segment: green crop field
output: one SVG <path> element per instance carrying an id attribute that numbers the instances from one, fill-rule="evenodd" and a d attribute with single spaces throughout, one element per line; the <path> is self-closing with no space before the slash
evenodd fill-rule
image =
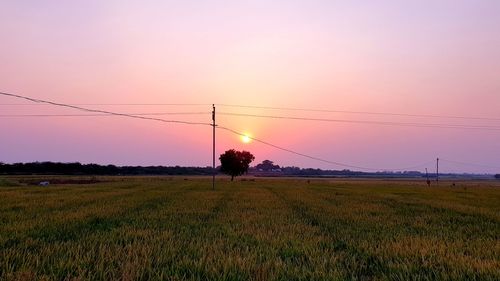
<path id="1" fill-rule="evenodd" d="M 211 191 L 211 182 L 209 178 L 157 177 L 118 177 L 100 178 L 103 182 L 88 184 L 55 184 L 44 187 L 28 185 L 19 178 L 0 178 L 0 280 L 500 280 L 500 183 L 494 181 L 472 182 L 462 181 L 453 186 L 448 182 L 429 188 L 421 181 L 316 180 L 294 179 L 252 179 L 230 182 L 226 179 L 219 180 L 216 191 Z"/>

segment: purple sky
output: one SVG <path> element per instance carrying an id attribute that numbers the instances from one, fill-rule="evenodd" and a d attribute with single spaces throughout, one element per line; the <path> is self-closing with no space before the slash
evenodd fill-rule
<path id="1" fill-rule="evenodd" d="M 0 1 L 0 91 L 73 104 L 134 103 L 172 103 L 231 104 L 395 113 L 500 118 L 500 1 L 469 0 L 395 1 L 25 1 Z M 450 129 L 407 126 L 387 126 L 371 124 L 281 120 L 220 115 L 218 123 L 277 145 L 336 162 L 380 169 L 396 169 L 432 162 L 436 157 L 486 166 L 464 165 L 443 161 L 442 171 L 500 173 L 500 120 L 413 117 L 343 113 L 328 113 L 218 107 L 220 112 L 351 120 L 479 126 L 493 126 L 495 130 Z M 141 165 L 211 165 L 211 127 L 159 123 L 115 117 L 0 117 L 0 162 L 36 161 L 73 161 Z M 294 155 L 254 142 L 243 144 L 238 136 L 218 130 L 217 154 L 231 148 L 251 150 L 256 156 L 256 161 L 271 159 L 281 165 L 341 169 L 345 167 L 326 164 Z M 89 106 L 90 107 L 129 113 L 171 112 L 203 112 L 203 115 L 167 115 L 160 118 L 210 123 L 210 106 Z M 7 105 L 27 102 L 0 96 L 0 115 L 33 114 L 82 114 L 77 111 L 38 105 Z M 434 169 L 434 164 L 425 164 L 415 170 Z"/>

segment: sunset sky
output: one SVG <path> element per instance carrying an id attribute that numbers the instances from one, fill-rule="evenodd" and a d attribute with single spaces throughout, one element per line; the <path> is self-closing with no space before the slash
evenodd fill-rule
<path id="1" fill-rule="evenodd" d="M 218 115 L 218 124 L 284 148 L 331 161 L 381 170 L 419 166 L 411 170 L 435 169 L 435 157 L 442 158 L 442 172 L 500 173 L 500 0 L 361 1 L 209 1 L 96 1 L 0 0 L 0 91 L 46 100 L 123 113 L 194 113 L 153 116 L 164 119 L 211 123 L 211 104 L 216 103 L 218 112 L 257 115 L 343 120 L 348 122 L 327 122 L 226 115 Z M 212 159 L 212 128 L 208 126 L 173 124 L 108 116 L 16 117 L 11 115 L 36 114 L 88 114 L 80 111 L 45 105 L 33 105 L 26 101 L 0 96 L 0 162 L 54 161 L 130 165 L 173 165 L 210 166 Z M 245 144 L 237 135 L 218 129 L 217 134 L 217 155 L 230 148 L 249 150 L 256 156 L 256 163 L 268 158 L 280 165 L 336 169 L 346 168 L 294 155 L 254 141 Z M 468 126 L 460 129 L 409 125 L 382 125 L 368 122 L 459 125 Z M 229 105 L 317 109 L 345 112 L 299 111 L 226 106 Z M 351 113 L 358 112 L 409 114 L 413 116 Z M 462 118 L 424 117 L 419 115 L 453 116 Z"/>

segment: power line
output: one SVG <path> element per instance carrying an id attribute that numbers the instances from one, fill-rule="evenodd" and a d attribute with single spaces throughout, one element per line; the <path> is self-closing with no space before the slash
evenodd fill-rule
<path id="1" fill-rule="evenodd" d="M 101 114 L 0 114 L 0 118 L 5 118 L 26 117 L 94 117 L 111 116 L 107 112 L 106 114 Z M 211 112 L 162 112 L 160 113 L 123 113 L 123 114 L 139 116 L 148 116 L 177 115 L 207 115 Z"/>
<path id="2" fill-rule="evenodd" d="M 500 167 L 496 166 L 487 165 L 481 164 L 472 163 L 457 161 L 440 158 L 440 160 L 446 162 L 461 165 L 470 166 L 474 166 L 486 168 L 496 169 L 500 169 Z"/>
<path id="3" fill-rule="evenodd" d="M 271 110 L 294 111 L 316 112 L 331 113 L 336 113 L 359 114 L 374 115 L 397 116 L 411 117 L 430 118 L 437 118 L 460 119 L 482 120 L 495 121 L 500 121 L 500 118 L 493 117 L 471 116 L 456 116 L 444 115 L 422 114 L 417 114 L 395 113 L 381 112 L 359 111 L 336 110 L 326 109 L 300 108 L 288 107 L 280 107 L 262 106 L 246 105 L 224 104 L 215 104 L 221 107 L 239 108 L 262 109 Z"/>
<path id="4" fill-rule="evenodd" d="M 274 116 L 266 115 L 246 114 L 234 113 L 220 112 L 219 115 L 234 116 L 253 117 L 260 118 L 283 119 L 293 120 L 312 121 L 346 123 L 367 124 L 397 126 L 412 127 L 435 128 L 458 129 L 489 130 L 495 131 L 500 130 L 500 127 L 493 126 L 477 125 L 448 124 L 430 123 L 406 123 L 398 122 L 376 121 L 354 120 L 335 119 L 315 118 L 298 117 L 288 116 Z M 109 112 L 100 114 L 6 114 L 0 115 L 0 118 L 10 118 L 33 117 L 89 117 L 110 116 Z M 151 113 L 123 113 L 121 114 L 140 116 L 151 116 L 174 115 L 207 115 L 211 112 L 156 112 Z"/>
<path id="5" fill-rule="evenodd" d="M 152 120 L 167 123 L 175 123 L 193 125 L 200 125 L 213 126 L 208 123 L 196 122 L 192 122 L 176 120 L 169 120 L 158 118 L 149 117 L 143 116 L 139 116 L 128 114 L 95 109 L 91 109 L 78 106 L 60 103 L 28 97 L 15 94 L 0 92 L 0 95 L 8 96 L 10 97 L 27 100 L 32 102 L 39 103 L 48 104 L 56 106 L 69 108 L 76 109 L 82 111 L 95 113 L 99 113 L 117 116 L 127 117 L 131 118 L 147 120 Z"/>
<path id="6" fill-rule="evenodd" d="M 278 107 L 264 106 L 248 105 L 226 104 L 214 104 L 221 107 L 238 108 L 261 109 L 271 110 L 292 111 L 318 112 L 329 113 L 336 113 L 359 114 L 371 115 L 394 116 L 429 118 L 441 118 L 454 119 L 500 121 L 500 118 L 496 117 L 472 116 L 441 115 L 431 114 L 412 114 L 400 113 L 382 112 L 360 111 L 337 110 L 327 109 L 302 108 L 288 107 Z M 79 106 L 210 106 L 213 104 L 199 103 L 77 103 L 70 105 Z M 0 106 L 33 106 L 48 105 L 46 104 L 35 104 L 25 103 L 21 104 L 11 103 L 0 103 Z"/>
<path id="7" fill-rule="evenodd" d="M 373 168 L 354 165 L 333 161 L 317 157 L 306 154 L 290 149 L 279 146 L 257 138 L 249 136 L 245 134 L 229 128 L 221 126 L 217 126 L 218 129 L 224 130 L 230 132 L 239 136 L 245 136 L 255 141 L 274 148 L 293 154 L 310 159 L 333 165 L 364 170 L 379 171 L 385 170 L 400 171 L 408 170 L 424 166 L 434 161 L 431 161 L 410 167 L 395 169 L 379 169 Z"/>
<path id="8" fill-rule="evenodd" d="M 251 114 L 237 113 L 219 112 L 218 114 L 222 115 L 233 116 L 252 117 L 259 118 L 282 119 L 294 120 L 309 121 L 333 122 L 342 123 L 370 124 L 378 125 L 415 127 L 436 128 L 459 129 L 487 130 L 500 131 L 500 127 L 496 126 L 478 125 L 449 124 L 433 123 L 424 123 L 402 122 L 376 121 L 358 120 L 336 119 L 314 118 L 287 116 L 263 115 Z"/>
<path id="9" fill-rule="evenodd" d="M 335 119 L 315 118 L 298 117 L 288 116 L 274 116 L 266 115 L 246 114 L 234 113 L 220 112 L 219 115 L 251 117 L 262 118 L 283 119 L 307 121 L 333 122 L 344 123 L 370 124 L 396 126 L 411 126 L 416 127 L 437 128 L 460 129 L 491 130 L 500 130 L 500 127 L 493 126 L 477 125 L 447 124 L 431 123 L 404 123 L 398 122 L 376 121 L 352 120 Z M 0 118 L 33 117 L 82 117 L 105 116 L 109 116 L 109 113 L 103 113 L 101 114 L 6 114 L 0 115 Z M 154 113 L 121 113 L 126 115 L 145 116 L 178 115 L 201 115 L 210 114 L 210 112 L 160 112 Z"/>
<path id="10" fill-rule="evenodd" d="M 194 103 L 75 103 L 70 105 L 79 106 L 207 106 L 210 104 Z M 43 104 L 23 103 L 0 103 L 0 106 L 44 106 L 48 104 Z"/>

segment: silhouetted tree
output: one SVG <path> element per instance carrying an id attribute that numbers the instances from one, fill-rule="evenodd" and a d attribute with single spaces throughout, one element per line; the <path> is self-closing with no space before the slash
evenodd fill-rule
<path id="1" fill-rule="evenodd" d="M 244 151 L 238 151 L 231 149 L 220 155 L 219 159 L 221 163 L 221 172 L 222 172 L 231 176 L 231 181 L 233 181 L 235 176 L 239 176 L 242 175 L 248 171 L 249 165 L 255 158 L 250 152 Z"/>
<path id="2" fill-rule="evenodd" d="M 264 160 L 263 162 L 255 166 L 255 168 L 264 171 L 271 171 L 273 170 L 280 169 L 280 166 L 278 165 L 274 165 L 273 161 L 268 160 Z"/>
<path id="3" fill-rule="evenodd" d="M 496 179 L 500 179 L 500 174 L 496 174 L 495 177 Z"/>

